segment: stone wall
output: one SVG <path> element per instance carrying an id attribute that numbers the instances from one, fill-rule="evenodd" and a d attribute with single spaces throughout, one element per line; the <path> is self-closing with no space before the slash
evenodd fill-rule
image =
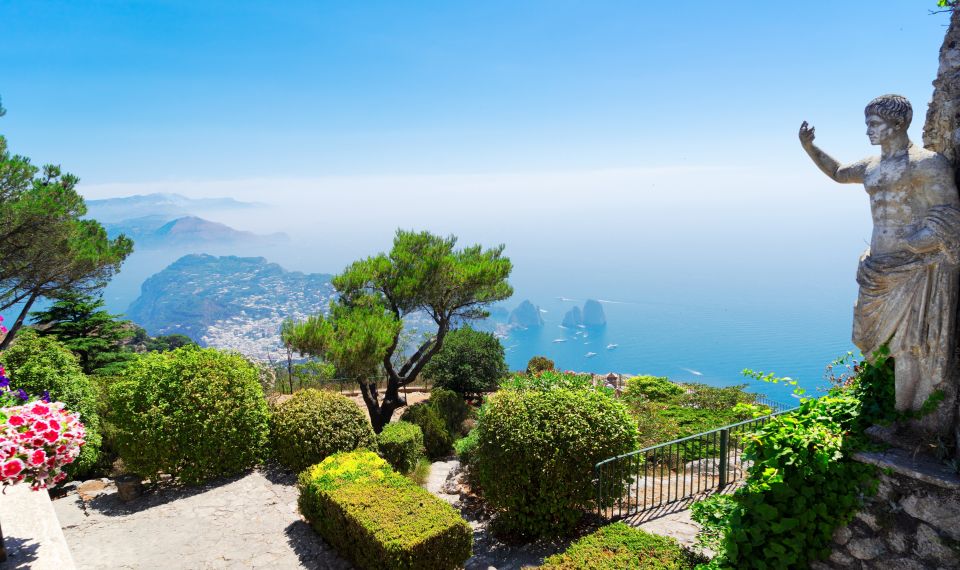
<path id="1" fill-rule="evenodd" d="M 960 568 L 960 477 L 933 461 L 917 461 L 904 452 L 892 451 L 884 454 L 876 453 L 858 454 L 857 459 L 879 466 L 879 482 L 877 495 L 865 499 L 865 504 L 850 524 L 837 530 L 834 535 L 833 551 L 828 560 L 812 564 L 811 569 L 845 569 L 926 570 Z"/>

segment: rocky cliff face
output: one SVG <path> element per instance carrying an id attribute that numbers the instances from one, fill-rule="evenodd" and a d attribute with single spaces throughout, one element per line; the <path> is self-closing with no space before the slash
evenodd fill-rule
<path id="1" fill-rule="evenodd" d="M 539 307 L 535 306 L 528 300 L 524 300 L 520 305 L 511 312 L 508 325 L 521 328 L 534 328 L 543 326 L 544 322 Z"/>
<path id="2" fill-rule="evenodd" d="M 584 305 L 583 312 L 583 325 L 589 327 L 605 326 L 607 324 L 605 313 L 602 306 L 598 301 L 592 300 L 587 300 Z"/>
<path id="3" fill-rule="evenodd" d="M 299 319 L 326 310 L 334 292 L 329 275 L 291 272 L 261 257 L 186 255 L 145 281 L 140 296 L 129 308 L 126 315 L 153 335 L 181 333 L 205 345 L 238 350 L 251 357 L 263 358 L 280 350 L 279 325 L 286 318 Z"/>
<path id="4" fill-rule="evenodd" d="M 575 306 L 568 311 L 564 316 L 562 322 L 563 327 L 574 328 L 583 324 L 583 317 L 580 308 Z"/>

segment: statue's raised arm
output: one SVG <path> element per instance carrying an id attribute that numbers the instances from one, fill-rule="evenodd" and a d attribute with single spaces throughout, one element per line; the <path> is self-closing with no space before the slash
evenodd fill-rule
<path id="1" fill-rule="evenodd" d="M 836 182 L 845 183 L 860 183 L 864 182 L 865 166 L 865 161 L 860 161 L 851 165 L 842 165 L 835 159 L 814 144 L 815 134 L 815 128 L 805 121 L 800 125 L 799 136 L 801 145 L 819 169 Z"/>

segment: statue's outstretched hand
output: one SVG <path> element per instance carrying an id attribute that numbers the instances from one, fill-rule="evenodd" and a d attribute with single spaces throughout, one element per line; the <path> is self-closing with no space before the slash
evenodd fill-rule
<path id="1" fill-rule="evenodd" d="M 799 137 L 800 141 L 803 146 L 807 146 L 812 144 L 815 138 L 815 128 L 811 126 L 804 120 L 800 127 L 799 132 Z"/>

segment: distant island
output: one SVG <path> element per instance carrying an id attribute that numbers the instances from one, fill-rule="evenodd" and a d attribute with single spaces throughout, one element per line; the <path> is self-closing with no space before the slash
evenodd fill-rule
<path id="1" fill-rule="evenodd" d="M 184 216 L 216 211 L 246 209 L 264 206 L 260 204 L 239 201 L 231 198 L 189 198 L 178 194 L 168 193 L 153 193 L 151 194 L 99 199 L 86 200 L 87 216 L 102 222 L 111 223 L 138 218 L 159 217 L 168 220 Z"/>
<path id="2" fill-rule="evenodd" d="M 293 272 L 259 257 L 216 256 L 201 254 L 191 254 L 181 258 L 143 283 L 141 294 L 127 311 L 127 316 L 153 335 L 183 334 L 204 345 L 236 350 L 255 359 L 278 358 L 283 352 L 279 338 L 279 326 L 285 318 L 301 319 L 326 310 L 335 292 L 328 274 Z"/>
<path id="3" fill-rule="evenodd" d="M 132 239 L 138 249 L 170 247 L 218 245 L 253 245 L 262 246 L 282 244 L 290 241 L 286 234 L 278 233 L 263 235 L 250 232 L 237 230 L 226 225 L 190 215 L 168 220 L 166 216 L 152 215 L 138 218 L 127 219 L 117 222 L 103 223 L 110 237 L 123 234 Z"/>
<path id="4" fill-rule="evenodd" d="M 605 313 L 601 303 L 592 299 L 586 301 L 582 309 L 576 306 L 570 309 L 564 316 L 562 323 L 563 326 L 568 328 L 583 327 L 598 327 L 605 326 L 607 322 Z"/>

